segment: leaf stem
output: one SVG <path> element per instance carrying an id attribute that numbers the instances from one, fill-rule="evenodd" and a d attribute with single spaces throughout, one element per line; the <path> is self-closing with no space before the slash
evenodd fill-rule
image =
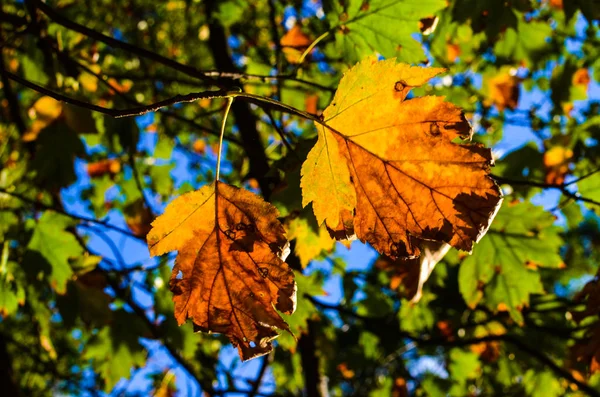
<path id="1" fill-rule="evenodd" d="M 218 153 L 217 162 L 215 182 L 216 181 L 218 182 L 220 175 L 220 169 L 222 152 L 223 140 L 226 124 L 229 112 L 232 104 L 234 100 L 234 96 L 229 96 L 223 119 L 220 133 Z"/>
<path id="2" fill-rule="evenodd" d="M 299 59 L 298 64 L 301 65 L 308 54 L 314 49 L 316 45 L 330 34 L 330 31 L 327 31 L 321 35 L 311 43 L 309 47 L 304 51 Z"/>

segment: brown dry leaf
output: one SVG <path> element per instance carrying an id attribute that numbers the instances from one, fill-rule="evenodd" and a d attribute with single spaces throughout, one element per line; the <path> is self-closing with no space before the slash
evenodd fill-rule
<path id="1" fill-rule="evenodd" d="M 408 92 L 440 73 L 444 69 L 415 67 L 396 63 L 394 59 L 379 62 L 372 58 L 359 63 L 343 76 L 332 103 L 324 112 L 322 122 L 316 123 L 319 138 L 302 167 L 303 206 L 313 202 L 313 209 L 319 224 L 325 224 L 338 239 L 355 234 L 361 241 L 368 242 L 382 254 L 394 259 L 401 257 L 416 257 L 420 253 L 416 239 L 441 241 L 468 252 L 485 233 L 501 202 L 501 191 L 489 176 L 489 169 L 493 162 L 490 150 L 478 144 L 459 144 L 452 142 L 458 138 L 469 140 L 472 132 L 461 110 L 440 97 L 430 96 L 405 100 Z"/>
<path id="2" fill-rule="evenodd" d="M 495 362 L 500 356 L 501 342 L 497 340 L 492 340 L 471 345 L 470 350 L 479 355 L 482 360 L 488 362 Z M 477 338 L 483 338 L 487 336 L 498 336 L 506 334 L 506 329 L 502 323 L 496 321 L 492 321 L 484 325 L 480 325 L 475 328 L 473 336 Z"/>
<path id="3" fill-rule="evenodd" d="M 296 302 L 296 286 L 293 272 L 284 261 L 288 251 L 288 243 L 276 209 L 254 193 L 218 182 L 181 196 L 169 204 L 164 213 L 153 222 L 153 228 L 147 237 L 151 255 L 160 255 L 177 249 L 178 253 L 169 286 L 174 295 L 175 317 L 180 325 L 191 317 L 196 329 L 205 332 L 215 332 L 227 335 L 244 361 L 272 351 L 271 341 L 278 336 L 277 328 L 289 331 L 288 326 L 275 309 L 288 314 L 294 313 Z"/>
<path id="4" fill-rule="evenodd" d="M 583 337 L 571 348 L 571 352 L 577 362 L 583 362 L 589 366 L 589 372 L 594 373 L 600 371 L 600 326 L 597 321 L 594 325 L 587 328 Z M 600 279 L 597 274 L 593 280 L 587 283 L 581 291 L 575 296 L 574 301 L 581 303 L 585 303 L 585 309 L 571 312 L 573 318 L 577 323 L 581 323 L 591 317 L 597 320 L 600 315 Z"/>
<path id="5" fill-rule="evenodd" d="M 281 38 L 280 43 L 283 48 L 283 52 L 289 63 L 298 63 L 302 54 L 310 45 L 313 41 L 302 30 L 300 26 L 295 25 Z"/>
<path id="6" fill-rule="evenodd" d="M 506 108 L 513 110 L 517 108 L 520 94 L 519 83 L 519 78 L 508 73 L 502 73 L 487 80 L 488 92 L 487 104 L 495 104 L 499 111 L 502 111 Z"/>
<path id="7" fill-rule="evenodd" d="M 430 17 L 421 19 L 419 22 L 419 29 L 424 36 L 427 36 L 432 34 L 435 30 L 439 22 L 439 18 L 436 16 L 432 16 Z"/>
<path id="8" fill-rule="evenodd" d="M 428 279 L 436 264 L 443 258 L 450 248 L 448 244 L 432 241 L 421 241 L 417 244 L 421 250 L 421 256 L 417 258 L 400 258 L 393 260 L 385 256 L 381 256 L 375 263 L 375 266 L 391 274 L 390 288 L 394 290 L 400 288 L 401 295 L 412 303 L 418 302 L 422 295 L 422 289 L 425 283 Z"/>
<path id="9" fill-rule="evenodd" d="M 126 223 L 129 229 L 137 236 L 143 237 L 147 235 L 152 228 L 151 224 L 153 217 L 152 213 L 145 204 L 143 199 L 140 198 L 124 208 L 124 214 Z"/>

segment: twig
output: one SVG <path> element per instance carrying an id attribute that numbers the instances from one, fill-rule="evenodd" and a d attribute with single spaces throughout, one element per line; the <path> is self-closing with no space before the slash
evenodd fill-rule
<path id="1" fill-rule="evenodd" d="M 50 210 L 58 212 L 73 219 L 94 224 L 100 225 L 104 227 L 118 232 L 124 235 L 134 238 L 138 240 L 145 241 L 144 238 L 137 235 L 129 231 L 110 224 L 108 222 L 92 218 L 72 214 L 62 209 L 47 205 L 35 200 L 26 197 L 18 193 L 10 192 L 4 188 L 0 188 L 0 193 L 9 195 L 29 204 L 42 208 L 45 210 Z"/>
<path id="2" fill-rule="evenodd" d="M 476 338 L 460 338 L 457 334 L 453 339 L 445 338 L 433 338 L 428 335 L 415 335 L 398 329 L 396 339 L 400 339 L 404 338 L 409 339 L 420 345 L 430 345 L 450 347 L 457 347 L 468 346 L 484 342 L 495 341 L 504 341 L 513 345 L 525 353 L 534 358 L 551 369 L 558 375 L 568 380 L 590 395 L 600 397 L 600 392 L 594 389 L 586 383 L 577 379 L 567 370 L 561 367 L 549 357 L 535 348 L 531 347 L 526 343 L 514 336 L 509 334 L 497 335 L 492 335 Z M 323 308 L 335 310 L 352 316 L 363 321 L 367 324 L 371 324 L 374 332 L 380 327 L 375 323 L 377 319 L 361 317 L 355 313 L 340 306 L 332 305 L 321 302 L 313 297 L 308 298 L 314 304 Z"/>
<path id="3" fill-rule="evenodd" d="M 565 184 L 558 185 L 528 180 L 515 180 L 498 176 L 496 175 L 491 175 L 492 178 L 499 183 L 503 183 L 507 184 L 527 186 L 537 187 L 545 189 L 553 189 L 560 190 L 562 194 L 577 201 L 581 201 L 600 206 L 600 202 L 580 195 L 579 193 L 573 193 L 566 189 L 567 185 Z"/>
<path id="4" fill-rule="evenodd" d="M 272 353 L 266 355 L 262 357 L 262 359 L 258 373 L 251 390 L 248 394 L 249 397 L 256 397 L 259 392 L 260 387 L 262 383 L 263 378 L 269 365 L 272 360 L 273 355 Z"/>
<path id="5" fill-rule="evenodd" d="M 284 131 L 278 126 L 277 122 L 273 116 L 271 111 L 265 108 L 265 112 L 268 117 L 270 121 L 270 123 L 276 131 L 280 137 L 283 143 L 286 147 L 290 153 L 294 153 L 294 151 L 292 147 L 288 141 Z"/>
<path id="6" fill-rule="evenodd" d="M 134 180 L 135 180 L 136 186 L 142 198 L 144 204 L 154 219 L 156 215 L 144 191 L 141 179 L 136 165 L 135 160 L 134 154 L 135 148 L 132 146 L 130 149 L 130 153 L 128 157 L 128 161 L 131 168 Z"/>
<path id="7" fill-rule="evenodd" d="M 234 98 L 230 97 L 228 99 L 222 122 L 219 140 L 219 144 L 217 162 L 215 181 L 217 182 L 219 181 L 220 173 L 221 160 L 222 154 L 223 138 L 230 109 L 232 105 Z"/>
<path id="8" fill-rule="evenodd" d="M 564 184 L 565 187 L 570 185 L 575 184 L 599 172 L 600 172 L 600 168 L 598 168 L 574 180 Z"/>
<path id="9" fill-rule="evenodd" d="M 61 101 L 108 115 L 117 118 L 143 115 L 149 112 L 157 111 L 163 107 L 170 106 L 178 103 L 187 102 L 193 102 L 202 99 L 222 98 L 228 96 L 227 91 L 220 90 L 195 93 L 184 95 L 177 95 L 173 97 L 150 105 L 121 110 L 102 107 L 72 98 L 55 92 L 39 85 L 26 80 L 8 71 L 6 73 L 9 78 L 25 86 L 55 99 Z"/>
<path id="10" fill-rule="evenodd" d="M 36 3 L 37 8 L 55 22 L 69 29 L 77 32 L 116 48 L 119 48 L 129 52 L 154 61 L 211 84 L 216 82 L 201 71 L 191 66 L 185 65 L 171 59 L 147 50 L 113 38 L 79 24 L 64 17 L 51 7 L 39 0 L 31 0 Z"/>

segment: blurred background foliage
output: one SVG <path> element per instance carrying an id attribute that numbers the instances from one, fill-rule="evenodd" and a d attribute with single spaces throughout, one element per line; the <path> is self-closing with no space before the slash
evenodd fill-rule
<path id="1" fill-rule="evenodd" d="M 0 386 L 6 395 L 243 395 L 474 396 L 478 395 L 559 396 L 600 395 L 600 288 L 596 274 L 600 258 L 600 144 L 600 7 L 595 0 L 244 0 L 92 1 L 56 0 L 2 0 L 0 12 L 0 243 Z M 298 170 L 317 135 L 311 121 L 237 99 L 226 134 L 223 180 L 256 191 L 278 207 L 295 251 L 288 261 L 297 273 L 299 297 L 297 313 L 286 318 L 298 339 L 282 334 L 272 355 L 241 364 L 223 336 L 193 333 L 191 323 L 178 328 L 167 284 L 173 257 L 150 258 L 144 241 L 151 222 L 171 199 L 213 180 L 219 131 L 225 100 L 182 103 L 134 118 L 112 118 L 89 107 L 125 109 L 153 103 L 181 94 L 236 87 L 317 115 L 329 103 L 341 74 L 356 62 L 372 54 L 414 64 L 446 67 L 449 72 L 411 95 L 442 95 L 465 110 L 475 132 L 474 140 L 493 148 L 498 163 L 493 172 L 507 197 L 495 221 L 471 256 L 451 250 L 436 266 L 418 302 L 410 301 L 419 272 L 419 261 L 390 262 L 357 241 L 349 248 L 334 242 L 317 224 L 310 208 L 302 209 Z M 56 93 L 82 102 L 80 107 L 54 100 Z"/>

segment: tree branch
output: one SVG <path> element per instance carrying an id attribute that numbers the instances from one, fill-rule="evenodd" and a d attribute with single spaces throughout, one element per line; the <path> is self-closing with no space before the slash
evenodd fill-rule
<path id="1" fill-rule="evenodd" d="M 36 3 L 37 8 L 45 14 L 56 23 L 69 29 L 80 33 L 84 35 L 113 47 L 122 49 L 131 53 L 151 60 L 186 74 L 214 85 L 215 81 L 201 71 L 191 66 L 185 65 L 166 57 L 108 36 L 72 21 L 62 16 L 51 7 L 39 0 L 30 0 Z"/>
<path id="2" fill-rule="evenodd" d="M 528 180 L 515 180 L 495 175 L 489 175 L 497 182 L 506 184 L 528 186 L 537 187 L 545 189 L 553 189 L 560 190 L 562 194 L 574 200 L 579 201 L 585 202 L 599 206 L 600 206 L 600 202 L 580 195 L 579 193 L 575 193 L 571 192 L 567 189 L 568 184 L 563 184 L 559 185 L 540 182 Z"/>
<path id="3" fill-rule="evenodd" d="M 108 229 L 116 231 L 122 234 L 145 242 L 145 239 L 129 231 L 110 224 L 108 222 L 96 219 L 83 216 L 75 215 L 68 212 L 63 209 L 47 205 L 35 200 L 26 197 L 18 193 L 10 192 L 4 188 L 0 188 L 0 193 L 6 194 L 36 207 L 42 208 L 45 210 L 50 210 L 58 212 L 73 219 L 94 224 L 100 225 Z"/>
<path id="4" fill-rule="evenodd" d="M 397 335 L 395 339 L 407 338 L 420 345 L 451 347 L 459 347 L 468 346 L 484 342 L 497 341 L 503 341 L 511 344 L 549 368 L 559 376 L 578 386 L 578 388 L 593 396 L 600 397 L 600 392 L 596 390 L 586 383 L 577 379 L 566 369 L 561 367 L 553 360 L 545 354 L 537 349 L 529 345 L 513 335 L 508 334 L 498 335 L 488 335 L 483 337 L 465 338 L 455 335 L 451 338 L 442 338 L 436 337 L 416 335 L 397 328 Z M 363 321 L 367 324 L 370 331 L 376 333 L 382 329 L 390 328 L 390 324 L 381 324 L 385 319 L 371 318 L 358 315 L 352 311 L 341 306 L 326 304 L 311 296 L 307 296 L 312 303 L 319 307 L 327 309 L 335 310 Z"/>

